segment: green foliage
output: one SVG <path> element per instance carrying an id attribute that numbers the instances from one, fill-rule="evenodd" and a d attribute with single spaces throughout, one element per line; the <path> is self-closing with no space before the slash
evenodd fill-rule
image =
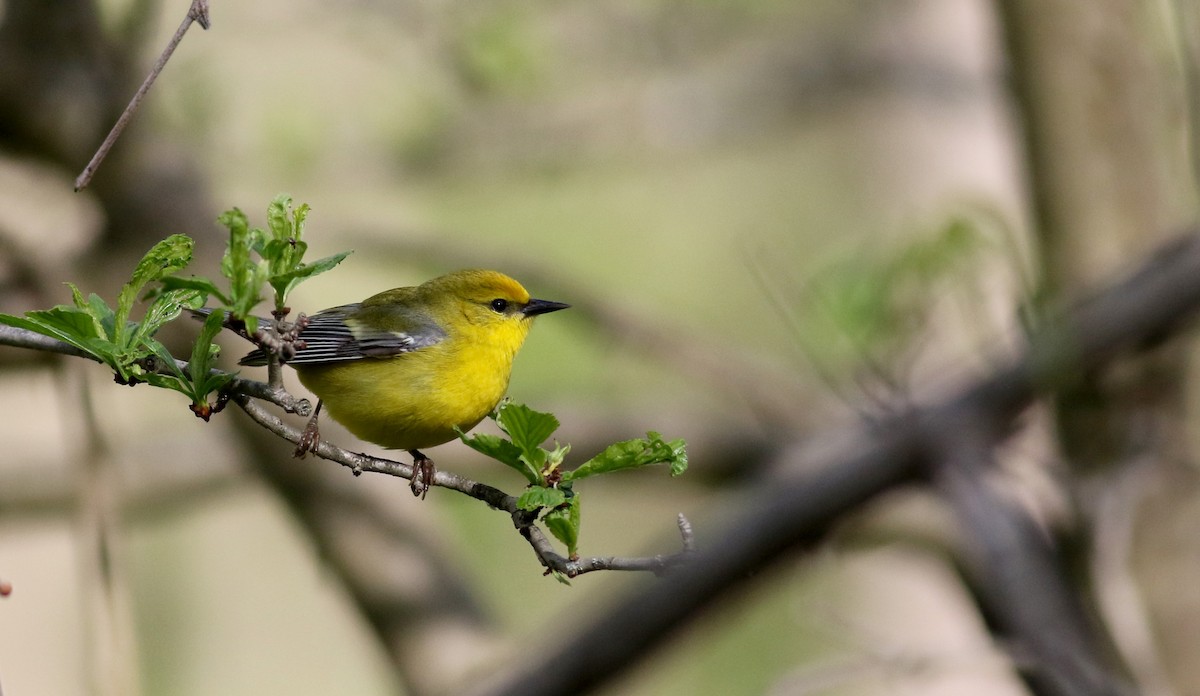
<path id="1" fill-rule="evenodd" d="M 503 431 L 510 436 L 512 442 L 520 451 L 520 460 L 525 470 L 534 474 L 530 479 L 530 483 L 540 483 L 544 478 L 543 471 L 556 469 L 569 449 L 556 446 L 555 450 L 545 450 L 539 446 L 550 437 L 560 424 L 556 417 L 548 413 L 537 412 L 522 404 L 507 402 L 500 405 L 496 411 L 496 422 Z"/>
<path id="2" fill-rule="evenodd" d="M 926 327 L 932 311 L 945 288 L 952 288 L 954 293 L 968 292 L 969 283 L 954 282 L 973 272 L 985 239 L 975 224 L 967 218 L 954 217 L 935 234 L 898 248 L 869 253 L 857 252 L 828 265 L 808 282 L 798 298 L 781 298 L 788 312 L 793 315 L 797 337 L 809 358 L 833 380 L 850 376 L 865 363 L 881 371 L 894 370 L 901 365 Z"/>
<path id="3" fill-rule="evenodd" d="M 562 503 L 550 509 L 542 518 L 547 527 L 554 536 L 567 547 L 569 556 L 576 558 L 580 524 L 580 498 L 578 494 L 573 494 Z"/>
<path id="4" fill-rule="evenodd" d="M 491 417 L 508 437 L 485 434 L 468 435 L 460 432 L 460 439 L 470 447 L 520 472 L 531 483 L 517 501 L 519 509 L 533 512 L 544 510 L 541 519 L 553 535 L 566 546 L 571 557 L 576 556 L 580 522 L 580 497 L 573 489 L 574 482 L 591 476 L 659 464 L 669 464 L 671 476 L 681 475 L 687 466 L 686 446 L 682 439 L 666 441 L 656 432 L 648 432 L 647 437 L 615 443 L 573 470 L 562 471 L 562 463 L 571 446 L 555 444 L 552 450 L 541 446 L 559 428 L 559 421 L 551 414 L 536 411 L 524 405 L 506 400 L 499 405 Z"/>
<path id="5" fill-rule="evenodd" d="M 648 431 L 646 438 L 639 438 L 612 444 L 602 452 L 575 469 L 563 473 L 562 480 L 568 482 L 599 474 L 663 463 L 670 464 L 670 476 L 677 476 L 683 473 L 687 467 L 686 445 L 682 438 L 666 442 L 658 432 Z"/>
<path id="6" fill-rule="evenodd" d="M 207 421 L 215 410 L 208 402 L 208 394 L 221 391 L 237 374 L 215 370 L 216 362 L 219 352 L 219 346 L 211 342 L 223 327 L 224 312 L 213 312 L 206 317 L 203 327 L 193 346 L 186 373 L 182 370 L 166 348 L 156 341 L 152 344 L 155 354 L 166 368 L 166 372 L 149 374 L 147 381 L 156 386 L 173 389 L 187 395 L 192 401 L 191 409 L 199 417 Z"/>
<path id="7" fill-rule="evenodd" d="M 247 216 L 235 207 L 218 217 L 218 222 L 227 227 L 230 234 L 228 244 L 220 266 L 221 273 L 229 282 L 229 296 L 218 296 L 231 311 L 233 317 L 247 322 L 247 331 L 252 334 L 256 329 L 256 320 L 251 313 L 261 300 L 261 288 L 266 279 L 266 262 L 254 262 L 251 251 L 257 246 L 261 248 L 263 232 L 257 228 L 250 228 Z"/>
<path id="8" fill-rule="evenodd" d="M 352 252 L 347 251 L 323 258 L 310 264 L 302 263 L 308 246 L 303 237 L 305 222 L 310 209 L 306 203 L 292 210 L 292 198 L 281 193 L 268 205 L 268 230 L 250 226 L 246 213 L 236 208 L 226 211 L 217 220 L 229 230 L 229 241 L 221 263 L 221 273 L 229 282 L 229 292 L 222 292 L 215 283 L 203 277 L 173 278 L 164 283 L 165 288 L 193 288 L 218 299 L 224 309 L 228 309 L 235 319 L 246 323 L 248 333 L 253 334 L 257 329 L 257 318 L 251 313 L 263 299 L 262 294 L 264 283 L 274 289 L 274 309 L 282 311 L 286 306 L 287 297 L 300 282 L 334 268 Z"/>
<path id="9" fill-rule="evenodd" d="M 515 469 L 531 481 L 536 481 L 538 477 L 537 470 L 525 464 L 520 448 L 507 439 L 486 433 L 468 436 L 460 432 L 460 438 L 471 447 L 481 453 Z"/>
<path id="10" fill-rule="evenodd" d="M 130 280 L 123 286 L 118 299 L 115 321 L 118 339 L 123 339 L 125 327 L 137 329 L 137 325 L 130 326 L 127 321 L 134 302 L 146 285 L 172 275 L 182 269 L 191 261 L 194 243 L 189 237 L 175 234 L 152 247 L 137 265 Z M 147 311 L 147 316 L 140 328 L 152 327 L 151 332 L 180 313 L 180 307 L 174 307 L 172 312 L 167 309 L 168 304 L 157 301 Z M 73 295 L 79 296 L 78 290 L 72 286 Z"/>
<path id="11" fill-rule="evenodd" d="M 297 285 L 307 279 L 336 267 L 352 252 L 347 251 L 325 257 L 309 264 L 302 263 L 308 246 L 303 239 L 304 224 L 310 209 L 307 204 L 302 204 L 293 211 L 291 207 L 292 198 L 281 194 L 274 199 L 268 208 L 268 232 L 259 234 L 263 240 L 262 247 L 254 247 L 267 266 L 266 280 L 275 291 L 275 305 L 277 310 L 286 307 L 286 298 Z"/>
<path id="12" fill-rule="evenodd" d="M 206 420 L 226 402 L 219 396 L 215 406 L 208 402 L 210 394 L 223 392 L 236 375 L 215 369 L 219 348 L 213 341 L 224 326 L 244 324 L 247 335 L 254 335 L 258 322 L 251 312 L 262 299 L 264 285 L 272 288 L 276 310 L 283 315 L 287 296 L 300 282 L 336 267 L 350 252 L 340 253 L 306 264 L 302 261 L 308 245 L 302 238 L 309 207 L 303 204 L 293 210 L 291 197 L 280 195 L 269 204 L 267 230 L 252 227 L 245 213 L 233 208 L 217 218 L 229 231 L 229 242 L 219 268 L 228 285 L 227 290 L 205 276 L 177 276 L 192 260 L 194 242 L 184 235 L 172 235 L 148 250 L 118 294 L 115 309 L 95 293 L 87 296 L 71 283 L 72 304 L 27 312 L 24 318 L 0 314 L 0 323 L 32 331 L 64 342 L 114 369 L 118 381 L 127 384 L 146 383 L 180 392 L 190 399 L 192 412 Z M 672 477 L 683 473 L 688 463 L 683 440 L 666 441 L 656 432 L 647 432 L 648 437 L 615 443 L 574 470 L 562 470 L 569 445 L 542 446 L 560 426 L 557 417 L 505 400 L 491 416 L 505 436 L 458 434 L 465 444 L 521 473 L 530 484 L 517 502 L 519 508 L 540 515 L 550 533 L 566 547 L 571 557 L 577 557 L 581 515 L 580 497 L 573 489 L 574 482 L 595 475 L 668 463 Z M 201 308 L 211 296 L 222 305 L 208 313 L 187 363 L 179 362 L 155 336 L 159 329 L 185 311 Z M 139 295 L 149 302 L 139 322 L 129 319 Z"/>
<path id="13" fill-rule="evenodd" d="M 530 485 L 518 500 L 518 508 L 529 511 L 535 511 L 541 508 L 553 508 L 566 502 L 566 494 L 564 489 L 537 485 Z"/>
<path id="14" fill-rule="evenodd" d="M 73 305 L 60 305 L 50 309 L 30 311 L 23 318 L 0 314 L 0 323 L 25 329 L 68 343 L 112 368 L 121 383 L 129 384 L 148 380 L 151 370 L 145 360 L 162 347 L 152 337 L 163 325 L 179 316 L 184 309 L 198 307 L 203 304 L 203 293 L 191 288 L 178 288 L 156 294 L 139 323 L 129 319 L 135 300 L 148 283 L 162 280 L 186 266 L 192 257 L 193 241 L 182 235 L 173 235 L 154 246 L 141 260 L 119 294 L 115 310 L 95 293 L 87 297 L 73 284 L 68 283 L 72 293 Z"/>
<path id="15" fill-rule="evenodd" d="M 191 399 L 193 412 L 207 420 L 213 411 L 207 396 L 223 389 L 236 375 L 214 370 L 218 348 L 211 342 L 222 326 L 228 312 L 246 324 L 248 334 L 254 334 L 258 320 L 250 313 L 262 299 L 262 287 L 268 283 L 275 292 L 275 308 L 283 308 L 287 295 L 302 281 L 337 266 L 350 252 L 333 255 L 309 264 L 302 263 L 307 246 L 301 239 L 309 207 L 304 204 L 292 211 L 290 196 L 278 195 L 268 208 L 268 231 L 250 227 L 246 214 L 234 208 L 217 219 L 230 230 L 229 243 L 221 263 L 221 274 L 229 281 L 227 292 L 207 277 L 176 275 L 192 261 L 194 241 L 183 235 L 172 235 L 148 250 L 120 291 L 115 309 L 95 293 L 85 297 L 76 285 L 68 283 L 74 304 L 27 312 L 24 318 L 0 314 L 0 323 L 25 329 L 68 343 L 112 368 L 119 382 L 127 384 L 145 383 L 182 392 Z M 215 297 L 223 306 L 209 315 L 194 346 L 186 371 L 154 336 L 162 326 L 178 317 L 183 311 L 203 307 L 208 297 Z M 142 294 L 149 303 L 140 321 L 129 320 L 136 300 Z"/>
<path id="16" fill-rule="evenodd" d="M 559 421 L 551 414 L 534 411 L 525 405 L 504 400 L 490 416 L 510 439 L 488 434 L 468 436 L 460 432 L 460 438 L 470 447 L 518 471 L 533 485 L 545 484 L 547 473 L 556 470 L 569 450 L 569 446 L 546 450 L 540 446 L 559 427 Z"/>

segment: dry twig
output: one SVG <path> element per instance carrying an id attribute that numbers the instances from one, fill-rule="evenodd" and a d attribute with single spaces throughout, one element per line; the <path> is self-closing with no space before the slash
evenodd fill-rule
<path id="1" fill-rule="evenodd" d="M 206 31 L 210 26 L 208 0 L 192 0 L 186 16 L 145 79 L 132 98 L 96 152 L 74 182 L 74 191 L 80 191 L 90 183 L 96 171 L 139 107 L 144 97 L 159 75 L 192 23 L 197 22 Z"/>

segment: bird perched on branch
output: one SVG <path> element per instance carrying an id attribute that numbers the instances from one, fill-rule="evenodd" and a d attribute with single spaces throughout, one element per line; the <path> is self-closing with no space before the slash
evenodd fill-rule
<path id="1" fill-rule="evenodd" d="M 461 270 L 428 281 L 419 286 L 391 289 L 357 303 L 327 309 L 308 317 L 296 337 L 294 354 L 287 359 L 302 383 L 320 399 L 296 454 L 315 448 L 318 440 L 317 418 L 322 408 L 357 437 L 387 448 L 407 450 L 414 458 L 413 492 L 423 496 L 433 479 L 433 462 L 418 450 L 454 440 L 457 428 L 465 432 L 476 425 L 495 408 L 507 390 L 514 358 L 525 340 L 536 316 L 568 308 L 569 304 L 532 298 L 521 284 L 500 272 L 485 270 Z M 269 358 L 261 347 L 240 360 L 243 365 L 266 365 Z"/>

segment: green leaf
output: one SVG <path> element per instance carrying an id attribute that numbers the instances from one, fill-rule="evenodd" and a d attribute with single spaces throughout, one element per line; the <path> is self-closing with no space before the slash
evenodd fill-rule
<path id="1" fill-rule="evenodd" d="M 286 240 L 290 238 L 299 241 L 300 237 L 296 234 L 296 230 L 290 210 L 293 199 L 289 195 L 282 193 L 276 196 L 268 206 L 267 216 L 269 229 L 272 234 L 272 238 L 276 240 Z M 300 224 L 300 232 L 302 232 L 303 222 L 310 207 L 303 203 L 295 214 Z"/>
<path id="2" fill-rule="evenodd" d="M 195 309 L 203 305 L 204 299 L 203 292 L 193 289 L 186 288 L 166 291 L 158 295 L 147 309 L 141 321 L 129 338 L 128 348 L 138 349 L 142 343 L 155 334 L 162 326 L 178 317 L 182 312 L 184 308 Z"/>
<path id="3" fill-rule="evenodd" d="M 571 448 L 570 444 L 561 445 L 556 442 L 556 447 L 552 450 L 545 450 L 545 458 L 544 471 L 551 471 L 560 467 L 566 455 L 570 452 Z"/>
<path id="4" fill-rule="evenodd" d="M 34 332 L 64 342 L 88 353 L 98 360 L 109 364 L 113 364 L 112 347 L 106 340 L 96 336 L 92 317 L 84 311 L 64 305 L 60 305 L 49 310 L 39 310 L 27 313 L 25 318 L 0 313 L 0 323 Z"/>
<path id="5" fill-rule="evenodd" d="M 302 240 L 304 223 L 310 208 L 306 203 L 291 211 L 292 198 L 285 194 L 278 194 L 268 207 L 268 227 L 272 237 L 264 245 L 261 255 L 269 262 L 271 278 L 298 268 L 308 244 Z"/>
<path id="6" fill-rule="evenodd" d="M 138 291 L 147 284 L 172 275 L 187 266 L 191 261 L 194 249 L 194 241 L 188 236 L 181 234 L 173 234 L 154 245 L 144 256 L 136 268 L 131 278 L 131 283 Z M 133 299 L 138 295 L 134 292 Z"/>
<path id="7" fill-rule="evenodd" d="M 541 443 L 548 439 L 559 426 L 559 422 L 556 417 L 549 413 L 538 412 L 522 404 L 511 402 L 502 402 L 496 409 L 495 419 L 499 427 L 510 436 L 514 445 L 521 450 L 523 460 L 534 470 L 540 472 L 547 462 L 547 452 L 540 448 Z"/>
<path id="8" fill-rule="evenodd" d="M 310 209 L 306 203 L 292 209 L 292 198 L 286 194 L 279 194 L 269 204 L 267 212 L 267 231 L 250 227 L 247 216 L 237 208 L 227 211 L 218 220 L 230 230 L 229 246 L 222 262 L 222 272 L 230 281 L 230 297 L 220 296 L 223 302 L 232 309 L 235 317 L 246 321 L 250 333 L 254 332 L 252 310 L 262 299 L 262 285 L 267 284 L 273 289 L 276 309 L 284 308 L 288 296 L 300 282 L 332 268 L 342 261 L 350 252 L 333 255 L 308 265 L 301 263 L 309 245 L 302 239 L 304 226 Z M 256 253 L 260 260 L 254 262 L 251 252 Z M 212 293 L 214 289 L 205 287 L 204 291 Z"/>
<path id="9" fill-rule="evenodd" d="M 262 258 L 269 262 L 272 277 L 294 269 L 299 263 L 307 249 L 307 243 L 290 238 L 276 238 L 267 240 L 260 252 Z"/>
<path id="10" fill-rule="evenodd" d="M 162 343 L 154 339 L 149 339 L 143 345 L 154 355 L 163 366 L 170 370 L 171 374 L 149 373 L 142 378 L 154 385 L 180 391 L 191 398 L 190 381 L 180 368 L 174 357 Z"/>
<path id="11" fill-rule="evenodd" d="M 531 511 L 541 508 L 553 508 L 563 504 L 566 500 L 565 492 L 559 489 L 537 485 L 532 485 L 526 489 L 518 499 L 517 505 L 519 509 Z"/>
<path id="12" fill-rule="evenodd" d="M 134 302 L 147 284 L 171 275 L 185 267 L 191 261 L 194 244 L 193 239 L 181 234 L 173 234 L 152 247 L 139 262 L 130 279 L 123 287 L 118 298 L 114 324 L 116 332 L 113 338 L 114 343 L 122 346 L 127 328 L 126 324 Z"/>
<path id="13" fill-rule="evenodd" d="M 159 363 L 168 369 L 169 373 L 138 371 L 138 378 L 154 386 L 178 391 L 190 399 L 195 413 L 206 420 L 212 411 L 208 404 L 208 395 L 221 389 L 237 375 L 212 370 L 210 366 L 216 355 L 211 341 L 216 332 L 221 329 L 221 319 L 213 320 L 213 316 L 222 317 L 221 312 L 208 316 L 197 343 L 193 345 L 192 359 L 188 364 L 188 374 L 184 373 L 173 356 L 161 343 L 154 339 L 148 339 L 143 345 L 158 358 Z"/>
<path id="14" fill-rule="evenodd" d="M 570 557 L 575 558 L 577 553 L 580 525 L 580 498 L 577 494 L 566 499 L 564 504 L 556 507 L 545 514 L 542 519 L 551 533 L 566 546 Z"/>
<path id="15" fill-rule="evenodd" d="M 93 293 L 86 300 L 77 286 L 72 283 L 66 283 L 72 293 L 74 308 L 63 305 L 59 305 L 49 310 L 36 310 L 26 313 L 26 317 L 42 316 L 41 312 L 67 313 L 77 311 L 90 318 L 93 326 L 93 332 L 79 332 L 80 336 L 89 336 L 106 342 L 111 341 L 115 333 L 115 314 L 103 299 Z"/>
<path id="16" fill-rule="evenodd" d="M 189 395 L 195 403 L 204 403 L 208 394 L 228 384 L 235 375 L 211 369 L 216 353 L 211 340 L 221 327 L 220 315 L 208 322 L 202 334 L 203 346 L 194 349 L 195 361 L 189 375 L 185 375 L 171 354 L 154 336 L 162 326 L 178 317 L 185 308 L 199 308 L 210 294 L 230 300 L 207 278 L 176 278 L 172 276 L 190 263 L 194 242 L 184 235 L 172 235 L 152 247 L 140 261 L 120 292 L 116 311 L 95 293 L 86 297 L 78 287 L 68 282 L 74 306 L 60 305 L 50 309 L 29 312 L 24 318 L 0 315 L 0 322 L 39 333 L 75 346 L 111 367 L 120 380 L 132 382 L 133 378 Z M 231 228 L 232 251 L 227 251 L 222 270 L 232 278 L 254 278 L 259 265 L 247 262 L 258 231 L 248 229 L 244 215 L 233 209 L 220 218 Z M 150 301 L 139 323 L 128 320 L 139 294 Z M 152 354 L 161 365 L 151 368 L 144 360 Z M 156 282 L 161 286 L 143 294 L 147 285 Z"/>
<path id="17" fill-rule="evenodd" d="M 469 447 L 518 471 L 532 483 L 536 484 L 540 482 L 540 476 L 538 471 L 530 467 L 523 459 L 521 450 L 509 440 L 490 434 L 484 434 L 468 435 L 459 431 L 459 438 Z"/>
<path id="18" fill-rule="evenodd" d="M 25 319 L 4 318 L 0 321 L 56 338 L 83 350 L 110 366 L 124 380 L 147 373 L 137 362 L 155 349 L 156 343 L 150 344 L 151 337 L 162 325 L 178 316 L 184 306 L 198 306 L 199 292 L 188 288 L 162 292 L 154 299 L 140 323 L 127 321 L 133 304 L 146 284 L 160 280 L 181 269 L 191 260 L 193 241 L 182 235 L 173 235 L 152 247 L 138 264 L 129 281 L 122 287 L 116 312 L 95 293 L 85 299 L 78 287 L 68 282 L 74 306 L 59 305 L 51 309 L 28 312 Z"/>
<path id="19" fill-rule="evenodd" d="M 154 372 L 147 372 L 142 374 L 136 375 L 137 382 L 143 382 L 157 388 L 173 390 L 188 395 L 189 393 L 186 382 L 181 382 L 177 377 Z"/>
<path id="20" fill-rule="evenodd" d="M 66 284 L 72 292 L 72 296 L 75 307 L 82 311 L 92 318 L 95 329 L 95 337 L 107 340 L 113 340 L 115 332 L 115 314 L 103 299 L 93 293 L 85 300 L 80 290 L 75 284 L 68 282 Z M 64 305 L 59 307 L 67 309 Z"/>
<path id="21" fill-rule="evenodd" d="M 285 297 L 301 282 L 335 267 L 353 252 L 346 251 L 325 257 L 310 264 L 302 264 L 296 268 L 272 277 L 270 282 L 279 296 Z"/>
<path id="22" fill-rule="evenodd" d="M 223 213 L 217 218 L 218 222 L 230 231 L 230 240 L 222 259 L 221 266 L 221 274 L 232 282 L 237 274 L 248 265 L 251 251 L 249 225 L 248 219 L 244 212 L 235 207 Z"/>
<path id="23" fill-rule="evenodd" d="M 277 252 L 269 249 L 263 254 L 270 264 L 270 272 L 269 276 L 273 285 L 276 283 L 275 279 L 293 271 L 301 265 L 302 259 L 307 250 L 308 246 L 306 242 L 298 241 L 282 241 L 269 243 L 269 247 L 273 245 L 283 248 Z"/>
<path id="24" fill-rule="evenodd" d="M 208 394 L 220 391 L 237 377 L 237 373 L 230 373 L 210 370 L 194 383 L 195 387 L 195 393 L 204 394 L 205 400 Z"/>
<path id="25" fill-rule="evenodd" d="M 193 382 L 199 382 L 212 368 L 219 353 L 219 346 L 211 342 L 222 329 L 225 317 L 225 313 L 221 311 L 213 311 L 206 318 L 200 333 L 194 342 L 189 364 L 189 370 Z"/>
<path id="26" fill-rule="evenodd" d="M 265 266 L 253 260 L 250 251 L 261 247 L 263 232 L 259 230 L 250 228 L 246 215 L 240 209 L 234 208 L 220 215 L 218 221 L 229 229 L 230 237 L 227 249 L 221 264 L 221 272 L 230 282 L 230 295 L 228 304 L 238 318 L 247 319 L 255 306 L 261 301 L 260 289 L 266 273 Z"/>
<path id="27" fill-rule="evenodd" d="M 215 311 L 206 318 L 202 329 L 194 344 L 189 363 L 189 370 L 192 387 L 192 397 L 194 405 L 206 404 L 208 395 L 222 388 L 235 378 L 237 374 L 215 371 L 213 369 L 219 353 L 219 346 L 211 342 L 222 329 L 224 320 L 224 312 Z"/>
<path id="28" fill-rule="evenodd" d="M 562 481 L 571 481 L 602 473 L 663 463 L 669 463 L 672 476 L 680 475 L 686 470 L 687 464 L 686 444 L 683 440 L 664 441 L 659 433 L 649 431 L 645 439 L 635 439 L 612 444 L 599 454 L 572 471 L 564 472 Z"/>
<path id="29" fill-rule="evenodd" d="M 292 237 L 298 241 L 301 241 L 307 216 L 311 209 L 307 203 L 303 203 L 293 211 L 293 222 Z"/>
<path id="30" fill-rule="evenodd" d="M 106 338 L 97 334 L 97 325 L 93 316 L 86 311 L 63 305 L 59 305 L 48 310 L 36 310 L 27 312 L 24 321 L 31 322 L 36 326 L 25 326 L 25 327 L 70 343 L 81 340 Z"/>
<path id="31" fill-rule="evenodd" d="M 154 291 L 154 295 L 150 295 L 145 299 L 151 299 L 163 291 L 188 289 L 197 291 L 204 296 L 214 296 L 221 304 L 229 305 L 233 302 L 217 287 L 215 283 L 207 278 L 196 276 L 186 277 L 170 276 L 160 280 L 160 288 Z"/>
<path id="32" fill-rule="evenodd" d="M 343 260 L 350 252 L 330 256 L 308 265 L 301 263 L 309 245 L 302 239 L 305 222 L 310 209 L 306 203 L 291 210 L 292 199 L 285 194 L 279 194 L 268 207 L 268 226 L 271 238 L 263 244 L 260 253 L 268 267 L 267 281 L 275 292 L 276 308 L 282 308 L 286 303 L 286 298 L 299 283 L 317 274 L 331 269 Z"/>
<path id="33" fill-rule="evenodd" d="M 560 424 L 553 414 L 536 411 L 523 404 L 509 401 L 499 404 L 496 413 L 496 420 L 501 429 L 508 433 L 516 445 L 523 449 L 537 448 L 556 431 Z"/>

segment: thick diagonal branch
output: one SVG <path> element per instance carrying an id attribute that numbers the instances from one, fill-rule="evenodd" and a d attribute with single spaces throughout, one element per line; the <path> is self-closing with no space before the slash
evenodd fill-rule
<path id="1" fill-rule="evenodd" d="M 787 470 L 813 473 L 763 482 L 725 530 L 689 564 L 665 580 L 635 594 L 602 613 L 603 617 L 508 679 L 491 694 L 531 696 L 586 692 L 616 677 L 669 638 L 676 629 L 700 616 L 705 607 L 738 591 L 753 576 L 790 555 L 820 543 L 840 516 L 894 487 L 922 481 L 947 448 L 943 441 L 947 426 L 965 412 L 978 414 L 989 445 L 994 445 L 1009 432 L 1014 418 L 1040 394 L 1050 393 L 1081 373 L 1101 368 L 1122 354 L 1151 346 L 1178 331 L 1200 308 L 1200 237 L 1193 233 L 1162 248 L 1135 274 L 1042 328 L 1019 359 L 931 408 L 907 411 L 862 431 L 849 441 L 857 443 L 817 461 L 793 461 Z M 1055 684 L 1076 684 L 1077 675 L 1058 673 L 1046 677 L 1043 694 L 1070 695 Z M 1088 653 L 1087 663 L 1107 670 L 1095 679 L 1117 694 L 1120 682 L 1105 668 L 1104 658 Z M 797 450 L 782 454 L 785 459 L 802 459 Z M 1055 670 L 1060 660 L 1045 666 Z M 1013 630 L 1030 630 L 1023 623 Z"/>

